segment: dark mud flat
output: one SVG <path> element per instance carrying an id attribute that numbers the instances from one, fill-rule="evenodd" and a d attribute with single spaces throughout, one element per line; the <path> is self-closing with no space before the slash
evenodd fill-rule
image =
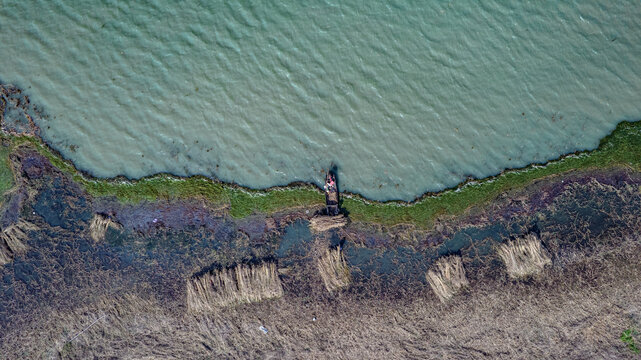
<path id="1" fill-rule="evenodd" d="M 112 198 L 94 198 L 34 150 L 24 146 L 10 156 L 17 173 L 17 187 L 6 198 L 0 216 L 3 229 L 19 221 L 31 223 L 23 252 L 16 253 L 12 261 L 0 267 L 0 358 L 301 358 L 634 358 L 635 352 L 619 338 L 626 329 L 641 330 L 641 217 L 641 174 L 626 168 L 572 172 L 539 180 L 523 190 L 505 194 L 486 206 L 471 209 L 460 217 L 441 218 L 432 229 L 424 230 L 402 225 L 391 227 L 360 223 L 318 234 L 309 230 L 308 219 L 315 209 L 296 209 L 271 215 L 257 214 L 241 219 L 231 217 L 224 208 L 210 207 L 205 200 L 160 201 L 126 205 Z M 188 312 L 186 284 L 193 276 L 238 265 L 257 263 L 267 260 L 277 263 L 285 296 L 278 299 L 222 308 L 206 315 Z M 496 251 L 498 245 L 529 234 L 537 234 L 553 262 L 538 276 L 519 281 L 510 279 Z M 470 287 L 443 305 L 432 292 L 424 275 L 438 258 L 454 254 L 462 256 Z M 330 294 L 324 286 L 315 261 L 326 248 L 341 246 L 353 278 L 350 288 Z M 109 228 L 101 241 L 90 237 L 90 223 L 96 214 L 108 217 L 122 226 Z"/>

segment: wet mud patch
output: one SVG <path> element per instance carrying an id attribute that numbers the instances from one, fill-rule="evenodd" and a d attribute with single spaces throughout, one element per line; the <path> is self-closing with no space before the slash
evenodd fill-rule
<path id="1" fill-rule="evenodd" d="M 553 237 L 561 248 L 568 247 L 586 247 L 594 243 L 594 239 L 605 238 L 604 235 L 616 233 L 617 229 L 625 228 L 638 215 L 641 208 L 641 196 L 625 185 L 618 189 L 611 185 L 606 185 L 594 179 L 584 184 L 574 184 L 566 189 L 563 196 L 559 197 L 543 214 L 543 220 L 541 220 L 541 228 Z"/>
<path id="2" fill-rule="evenodd" d="M 148 233 L 160 228 L 169 228 L 177 230 L 202 227 L 215 231 L 219 226 L 224 217 L 220 211 L 208 207 L 206 203 L 198 201 L 194 202 L 178 201 L 161 201 L 153 203 L 145 202 L 133 205 L 121 203 L 113 199 L 97 199 L 93 205 L 93 212 L 107 214 L 111 216 L 128 230 L 137 231 L 143 233 Z"/>
<path id="3" fill-rule="evenodd" d="M 375 249 L 360 247 L 348 242 L 344 248 L 346 260 L 352 271 L 355 282 L 366 282 L 375 278 L 384 283 L 391 284 L 411 284 L 415 282 L 423 282 L 425 273 L 430 265 L 436 258 L 433 253 L 426 251 L 418 251 L 411 247 L 404 247 Z"/>
<path id="4" fill-rule="evenodd" d="M 92 212 L 86 197 L 82 193 L 78 185 L 74 183 L 70 183 L 61 177 L 54 177 L 49 183 L 50 185 L 41 190 L 37 196 L 33 209 L 35 213 L 42 217 L 45 222 L 50 226 L 54 227 L 59 226 L 65 229 L 72 230 L 78 230 L 85 227 L 85 223 L 90 220 L 92 216 Z"/>
<path id="5" fill-rule="evenodd" d="M 277 251 L 277 257 L 280 259 L 294 256 L 303 257 L 309 250 L 309 245 L 315 239 L 309 228 L 309 221 L 297 220 L 295 222 L 287 226 L 283 231 L 283 233 L 280 239 L 280 244 Z"/>

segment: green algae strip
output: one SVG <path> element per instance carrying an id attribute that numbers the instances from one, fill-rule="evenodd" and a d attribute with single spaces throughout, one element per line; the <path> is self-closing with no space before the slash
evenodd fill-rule
<path id="1" fill-rule="evenodd" d="M 425 195 L 415 202 L 377 202 L 367 200 L 357 195 L 343 195 L 342 206 L 352 220 L 390 225 L 408 223 L 423 228 L 431 226 L 438 215 L 458 215 L 470 207 L 487 203 L 503 192 L 524 187 L 535 180 L 573 170 L 617 166 L 627 166 L 641 171 L 641 122 L 626 122 L 619 123 L 615 130 L 601 141 L 598 149 L 568 155 L 543 165 L 531 165 L 522 169 L 508 170 L 499 175 L 481 180 L 472 181 L 438 193 Z M 134 181 L 119 178 L 106 180 L 96 179 L 81 173 L 68 161 L 63 159 L 37 138 L 23 137 L 13 137 L 13 148 L 28 141 L 55 166 L 72 176 L 74 180 L 82 184 L 91 195 L 98 197 L 111 196 L 128 203 L 166 199 L 204 198 L 213 204 L 229 206 L 230 215 L 241 218 L 254 213 L 272 213 L 293 207 L 316 206 L 324 203 L 323 193 L 315 186 L 302 184 L 264 190 L 250 190 L 234 185 L 226 184 L 198 176 L 186 178 L 181 178 L 165 174 L 157 175 Z"/>
<path id="2" fill-rule="evenodd" d="M 14 179 L 13 174 L 10 167 L 9 161 L 10 147 L 0 146 L 0 194 L 3 194 L 12 188 L 14 184 Z M 0 199 L 0 203 L 3 201 Z"/>

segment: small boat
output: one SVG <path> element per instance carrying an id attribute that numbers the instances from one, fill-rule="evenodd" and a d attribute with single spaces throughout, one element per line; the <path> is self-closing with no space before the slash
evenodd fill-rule
<path id="1" fill-rule="evenodd" d="M 324 189 L 325 190 L 326 204 L 327 216 L 335 216 L 339 214 L 339 197 L 336 179 L 335 174 L 331 171 L 326 172 L 326 179 Z"/>
<path id="2" fill-rule="evenodd" d="M 324 232 L 329 230 L 343 227 L 347 225 L 348 219 L 345 215 L 340 212 L 339 203 L 339 193 L 335 173 L 331 170 L 326 173 L 325 185 L 324 189 L 326 201 L 326 210 L 316 213 L 310 220 L 310 228 L 315 232 Z"/>

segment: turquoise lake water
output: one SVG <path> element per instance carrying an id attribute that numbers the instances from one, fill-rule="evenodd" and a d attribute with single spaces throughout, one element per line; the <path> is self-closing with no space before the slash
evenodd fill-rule
<path id="1" fill-rule="evenodd" d="M 526 2 L 522 1 L 318 1 L 270 3 L 259 1 L 68 1 L 0 0 L 0 80 L 23 87 L 49 116 L 39 122 L 46 140 L 83 170 L 100 177 L 124 175 L 133 179 L 164 171 L 179 175 L 204 174 L 258 189 L 298 181 L 322 182 L 321 170 L 333 162 L 338 165 L 342 188 L 377 200 L 396 199 L 410 200 L 423 193 L 453 186 L 470 176 L 480 178 L 511 168 L 551 159 L 572 151 L 592 148 L 623 119 L 641 119 L 641 3 L 635 1 Z"/>

